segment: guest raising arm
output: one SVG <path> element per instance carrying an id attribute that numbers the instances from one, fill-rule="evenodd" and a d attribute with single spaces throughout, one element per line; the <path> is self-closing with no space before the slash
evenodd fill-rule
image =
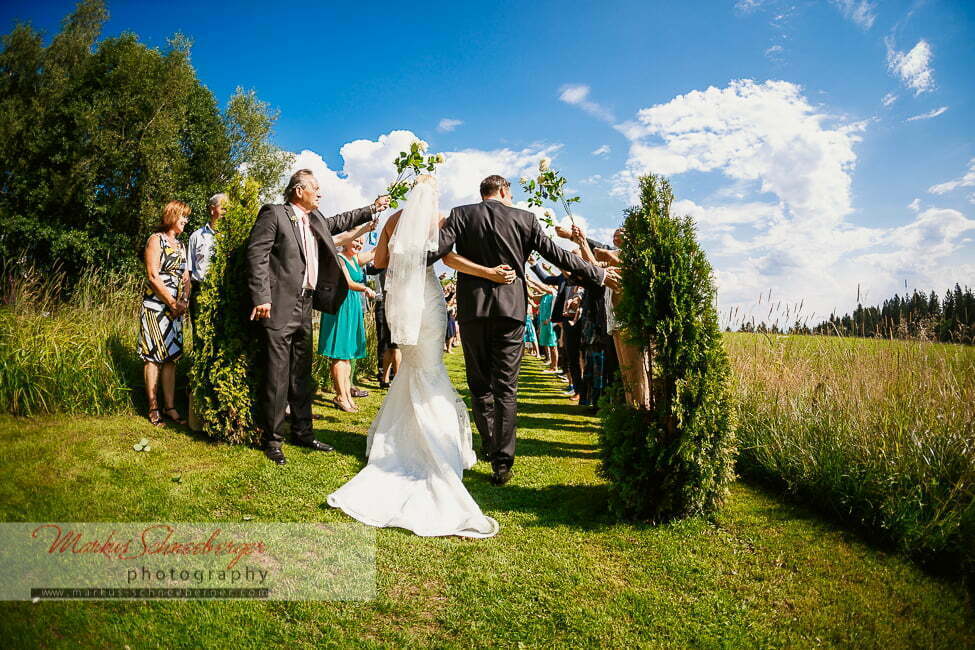
<path id="1" fill-rule="evenodd" d="M 350 292 L 345 299 L 335 314 L 325 312 L 321 314 L 318 348 L 318 353 L 331 360 L 331 372 L 335 393 L 335 404 L 341 411 L 352 412 L 359 410 L 352 398 L 368 396 L 367 392 L 353 386 L 351 378 L 351 360 L 366 357 L 366 339 L 362 301 L 358 293 L 364 293 L 370 298 L 375 297 L 375 292 L 365 284 L 365 275 L 359 255 L 367 263 L 373 257 L 373 252 L 361 253 L 363 241 L 361 237 L 351 241 L 339 255 Z"/>
<path id="2" fill-rule="evenodd" d="M 338 247 L 343 247 L 347 246 L 354 240 L 358 239 L 369 232 L 375 229 L 377 222 L 376 220 L 371 220 L 361 225 L 358 229 L 345 232 L 335 235 L 332 238 L 334 244 Z M 361 262 L 362 266 L 369 262 Z"/>

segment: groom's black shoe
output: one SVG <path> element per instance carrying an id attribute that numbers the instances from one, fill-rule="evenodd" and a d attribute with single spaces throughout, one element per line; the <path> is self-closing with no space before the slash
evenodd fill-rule
<path id="1" fill-rule="evenodd" d="M 498 486 L 503 486 L 511 480 L 513 474 L 510 468 L 504 467 L 500 467 L 495 469 L 491 477 L 491 484 Z"/>
<path id="2" fill-rule="evenodd" d="M 314 439 L 307 443 L 301 442 L 297 443 L 298 446 L 308 448 L 312 450 L 325 452 L 329 452 L 334 451 L 334 447 L 331 446 L 316 439 Z"/>
<path id="3" fill-rule="evenodd" d="M 277 447 L 270 447 L 266 448 L 264 452 L 267 457 L 278 465 L 282 465 L 286 464 L 286 459 L 281 449 Z"/>

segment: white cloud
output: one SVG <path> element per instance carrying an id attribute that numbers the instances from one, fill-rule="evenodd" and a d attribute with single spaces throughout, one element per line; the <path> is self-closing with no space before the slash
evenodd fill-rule
<path id="1" fill-rule="evenodd" d="M 865 30 L 869 30 L 874 23 L 876 16 L 874 12 L 876 5 L 865 0 L 831 0 L 832 4 L 839 8 L 844 17 L 850 20 Z"/>
<path id="2" fill-rule="evenodd" d="M 888 93 L 882 98 L 882 103 L 884 107 L 888 107 L 892 105 L 898 98 L 897 94 L 892 93 Z"/>
<path id="3" fill-rule="evenodd" d="M 783 317 L 786 303 L 791 305 L 787 323 L 795 322 L 795 307 L 802 303 L 804 316 L 818 322 L 835 309 L 845 311 L 855 306 L 858 284 L 879 301 L 901 289 L 905 278 L 920 288 L 939 289 L 954 283 L 966 267 L 947 257 L 958 253 L 962 234 L 975 230 L 975 223 L 957 211 L 922 207 L 919 199 L 910 203 L 910 219 L 896 227 L 864 227 L 853 223 L 852 175 L 857 158 L 855 148 L 867 124 L 833 117 L 809 102 L 798 85 L 783 81 L 754 82 L 742 79 L 724 87 L 692 92 L 640 111 L 635 119 L 616 126 L 631 142 L 627 167 L 614 178 L 615 190 L 636 203 L 635 179 L 648 171 L 671 176 L 679 192 L 681 173 L 709 173 L 732 181 L 703 200 L 682 197 L 672 205 L 672 213 L 694 217 L 701 239 L 715 268 L 722 311 L 737 306 L 746 311 L 771 290 L 784 306 L 770 317 L 768 303 L 755 313 L 756 320 Z M 971 183 L 975 185 L 974 159 Z"/>
<path id="4" fill-rule="evenodd" d="M 933 53 L 929 44 L 926 40 L 922 39 L 908 52 L 897 51 L 894 47 L 892 38 L 888 37 L 885 41 L 887 48 L 887 61 L 889 71 L 899 77 L 906 87 L 914 91 L 915 96 L 931 91 L 935 88 L 934 73 L 931 64 Z"/>
<path id="5" fill-rule="evenodd" d="M 580 84 L 566 84 L 560 90 L 559 100 L 568 104 L 580 107 L 581 109 L 603 121 L 611 122 L 615 119 L 612 112 L 599 104 L 588 99 L 590 88 L 588 85 Z"/>
<path id="6" fill-rule="evenodd" d="M 836 223 L 850 211 L 850 172 L 856 158 L 853 148 L 865 123 L 847 123 L 826 129 L 827 116 L 816 112 L 801 93 L 801 87 L 785 81 L 769 81 L 758 85 L 750 80 L 738 80 L 721 90 L 713 87 L 679 96 L 668 102 L 639 111 L 636 121 L 617 126 L 632 143 L 627 168 L 618 178 L 617 192 L 629 193 L 633 200 L 634 178 L 643 173 L 678 174 L 690 171 L 718 171 L 735 180 L 759 180 L 763 191 L 777 195 L 797 218 Z"/>
<path id="7" fill-rule="evenodd" d="M 957 179 L 932 186 L 928 190 L 929 193 L 938 194 L 944 194 L 955 190 L 962 187 L 975 187 L 975 157 L 969 161 L 969 167 L 966 173 L 961 177 Z M 975 203 L 975 195 L 970 195 L 968 199 Z"/>
<path id="8" fill-rule="evenodd" d="M 323 192 L 321 207 L 324 214 L 332 214 L 363 206 L 382 193 L 395 176 L 393 159 L 419 137 L 409 130 L 395 130 L 374 140 L 362 139 L 350 142 L 339 148 L 343 163 L 342 170 L 332 170 L 318 153 L 306 150 L 299 153 L 288 175 L 301 168 L 309 168 L 315 173 Z M 519 150 L 505 148 L 492 150 L 467 149 L 459 151 L 445 152 L 446 162 L 438 167 L 441 210 L 447 212 L 453 206 L 479 201 L 479 183 L 485 177 L 492 174 L 503 175 L 516 185 L 519 176 L 535 172 L 539 158 L 553 155 L 561 145 L 538 145 Z"/>
<path id="9" fill-rule="evenodd" d="M 933 118 L 941 115 L 947 111 L 949 107 L 945 106 L 929 111 L 929 112 L 913 116 L 906 119 L 907 122 L 921 120 L 925 120 Z"/>
<path id="10" fill-rule="evenodd" d="M 590 153 L 596 156 L 604 156 L 611 152 L 611 148 L 608 144 L 604 144 L 599 147 Z"/>
<path id="11" fill-rule="evenodd" d="M 915 198 L 907 207 L 915 212 L 919 212 L 921 207 L 921 202 L 919 198 Z"/>
<path id="12" fill-rule="evenodd" d="M 437 129 L 441 132 L 451 132 L 464 123 L 462 120 L 455 119 L 449 118 L 444 118 L 439 121 Z"/>
<path id="13" fill-rule="evenodd" d="M 912 223 L 892 229 L 884 236 L 884 242 L 901 249 L 903 252 L 922 253 L 926 256 L 945 256 L 957 250 L 959 246 L 959 235 L 975 229 L 975 221 L 967 218 L 957 210 L 949 209 L 929 208 L 920 213 Z"/>

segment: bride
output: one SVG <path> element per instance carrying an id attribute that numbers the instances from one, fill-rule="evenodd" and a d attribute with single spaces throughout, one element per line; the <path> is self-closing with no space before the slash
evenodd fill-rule
<path id="1" fill-rule="evenodd" d="M 377 244 L 374 265 L 386 269 L 386 313 L 392 341 L 399 344 L 403 360 L 368 434 L 366 449 L 369 464 L 347 483 L 327 497 L 328 503 L 369 526 L 405 528 L 421 536 L 492 537 L 500 530 L 496 520 L 484 515 L 462 483 L 463 471 L 476 463 L 466 405 L 451 385 L 442 356 L 447 317 L 442 290 L 432 266 L 426 264 L 427 252 L 437 250 L 440 224 L 436 180 L 430 175 L 421 175 L 411 191 L 405 208 L 390 217 Z M 515 274 L 507 265 L 489 269 L 451 252 L 443 261 L 453 269 L 500 283 L 511 283 Z"/>

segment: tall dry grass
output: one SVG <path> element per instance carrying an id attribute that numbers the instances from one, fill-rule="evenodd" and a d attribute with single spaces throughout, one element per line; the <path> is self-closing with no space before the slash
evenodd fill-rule
<path id="1" fill-rule="evenodd" d="M 0 412 L 26 416 L 46 413 L 113 414 L 131 412 L 133 408 L 133 387 L 141 384 L 142 364 L 136 353 L 138 330 L 138 312 L 141 296 L 141 278 L 120 274 L 91 273 L 81 278 L 66 296 L 64 275 L 28 270 L 2 273 L 3 284 L 0 290 Z"/>
<path id="2" fill-rule="evenodd" d="M 725 334 L 725 340 L 736 375 L 739 405 L 740 473 L 781 484 L 806 501 L 884 537 L 916 557 L 964 566 L 970 575 L 975 567 L 975 350 L 970 346 L 852 338 L 749 334 Z"/>

